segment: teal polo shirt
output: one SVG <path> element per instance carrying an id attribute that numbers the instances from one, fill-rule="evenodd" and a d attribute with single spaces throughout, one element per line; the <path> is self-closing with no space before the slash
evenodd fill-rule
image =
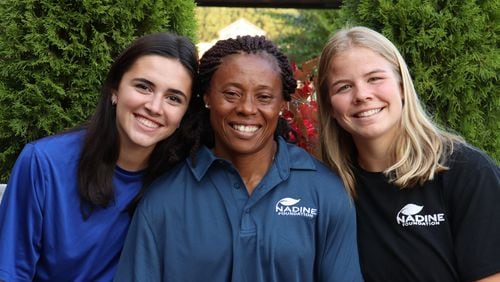
<path id="1" fill-rule="evenodd" d="M 198 152 L 195 164 L 190 160 L 185 161 L 161 177 L 151 186 L 137 210 L 128 233 L 115 281 L 327 281 L 361 281 L 356 241 L 355 210 L 339 178 L 322 164 L 299 147 L 286 143 L 281 137 L 278 141 L 278 153 L 271 167 L 250 197 L 242 180 L 234 166 L 228 161 L 218 158 L 206 146 Z"/>

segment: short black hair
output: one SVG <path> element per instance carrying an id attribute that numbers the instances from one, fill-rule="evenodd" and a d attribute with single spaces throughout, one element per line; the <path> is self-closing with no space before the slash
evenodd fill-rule
<path id="1" fill-rule="evenodd" d="M 291 94 L 295 92 L 297 84 L 293 74 L 292 68 L 287 57 L 270 41 L 263 36 L 247 36 L 239 36 L 235 39 L 231 38 L 223 40 L 219 40 L 216 44 L 207 51 L 204 54 L 200 61 L 198 82 L 199 84 L 198 89 L 201 95 L 205 94 L 210 84 L 211 79 L 221 62 L 222 58 L 232 54 L 243 53 L 253 54 L 261 52 L 265 52 L 275 58 L 279 68 L 282 80 L 283 96 L 286 101 L 291 101 Z"/>

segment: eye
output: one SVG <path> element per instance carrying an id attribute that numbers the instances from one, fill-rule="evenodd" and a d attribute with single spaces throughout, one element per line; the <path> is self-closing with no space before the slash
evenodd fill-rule
<path id="1" fill-rule="evenodd" d="M 383 79 L 384 78 L 380 77 L 376 76 L 378 77 L 370 77 L 368 80 L 368 82 L 375 82 L 379 81 Z"/>
<path id="2" fill-rule="evenodd" d="M 169 95 L 165 96 L 166 101 L 171 104 L 182 104 L 184 103 L 184 99 L 181 95 L 173 94 L 171 95 Z"/>
<path id="3" fill-rule="evenodd" d="M 234 91 L 224 91 L 223 93 L 224 95 L 230 97 L 239 95 L 238 94 L 238 93 Z"/>
<path id="4" fill-rule="evenodd" d="M 257 97 L 258 101 L 265 103 L 269 103 L 273 98 L 273 96 L 268 94 L 259 94 Z"/>
<path id="5" fill-rule="evenodd" d="M 137 90 L 142 93 L 148 93 L 152 92 L 152 91 L 151 87 L 147 84 L 143 83 L 138 83 L 134 85 Z"/>
<path id="6" fill-rule="evenodd" d="M 226 90 L 222 92 L 222 93 L 225 99 L 229 101 L 237 101 L 241 95 L 240 94 L 239 92 L 232 90 Z"/>
<path id="7" fill-rule="evenodd" d="M 348 84 L 342 84 L 344 85 L 339 85 L 334 92 L 335 93 L 342 93 L 346 92 L 352 88 L 352 85 Z"/>

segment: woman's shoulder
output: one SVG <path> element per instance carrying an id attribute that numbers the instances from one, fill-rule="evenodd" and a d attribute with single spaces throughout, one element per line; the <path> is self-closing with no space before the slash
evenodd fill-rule
<path id="1" fill-rule="evenodd" d="M 315 169 L 316 165 L 322 163 L 311 154 L 301 147 L 295 144 L 283 141 L 279 143 L 280 147 L 285 145 L 286 150 L 286 154 L 288 154 L 288 158 L 292 166 L 298 166 L 309 167 Z"/>
<path id="2" fill-rule="evenodd" d="M 490 189 L 486 187 L 498 187 L 500 179 L 500 168 L 491 157 L 490 157 L 483 151 L 468 144 L 463 143 L 455 145 L 454 149 L 446 164 L 449 169 L 442 173 L 443 184 L 446 190 L 457 191 L 461 188 L 471 192 L 480 190 L 481 189 Z"/>
<path id="3" fill-rule="evenodd" d="M 74 148 L 79 150 L 82 144 L 84 136 L 84 131 L 80 130 L 79 131 L 75 131 L 60 133 L 49 136 L 47 136 L 29 143 L 25 146 L 30 146 L 34 148 L 39 151 L 52 152 L 65 152 L 72 151 Z"/>
<path id="4" fill-rule="evenodd" d="M 472 169 L 480 169 L 486 167 L 496 167 L 498 170 L 498 167 L 493 159 L 485 152 L 469 144 L 465 143 L 458 143 L 454 144 L 453 151 L 448 159 L 447 166 L 449 166 L 450 170 Z"/>
<path id="5" fill-rule="evenodd" d="M 191 177 L 187 177 L 186 173 L 190 174 L 189 171 L 189 167 L 186 160 L 182 160 L 171 168 L 165 171 L 152 182 L 149 186 L 145 195 L 144 198 L 146 198 L 150 201 L 162 200 L 163 199 L 172 198 L 173 193 L 177 193 L 182 191 L 185 187 L 189 187 L 194 184 L 186 182 L 192 182 Z"/>
<path id="6" fill-rule="evenodd" d="M 338 174 L 325 164 L 310 153 L 295 145 L 289 144 L 288 146 L 290 162 L 290 172 L 292 177 L 297 180 L 298 179 L 302 182 L 306 182 L 308 187 L 315 190 L 319 193 L 326 193 L 328 194 L 333 193 L 337 195 L 339 193 L 345 193 L 346 190 L 341 179 Z"/>
<path id="7" fill-rule="evenodd" d="M 64 158 L 62 159 L 72 158 L 80 155 L 84 133 L 80 131 L 71 132 L 61 133 L 49 136 L 27 143 L 22 150 L 19 156 L 22 157 L 31 156 L 35 156 L 53 159 Z"/>

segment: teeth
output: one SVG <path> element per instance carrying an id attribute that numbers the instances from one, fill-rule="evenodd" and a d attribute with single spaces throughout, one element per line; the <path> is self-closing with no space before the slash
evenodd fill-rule
<path id="1" fill-rule="evenodd" d="M 236 130 L 243 132 L 252 133 L 258 130 L 258 127 L 256 126 L 237 125 L 236 125 L 231 126 Z"/>
<path id="2" fill-rule="evenodd" d="M 159 126 L 160 125 L 148 119 L 138 116 L 137 119 L 140 123 L 147 127 L 152 128 L 158 128 Z"/>
<path id="3" fill-rule="evenodd" d="M 357 117 L 367 117 L 375 114 L 381 111 L 381 108 L 377 109 L 374 109 L 360 113 L 356 114 Z"/>

